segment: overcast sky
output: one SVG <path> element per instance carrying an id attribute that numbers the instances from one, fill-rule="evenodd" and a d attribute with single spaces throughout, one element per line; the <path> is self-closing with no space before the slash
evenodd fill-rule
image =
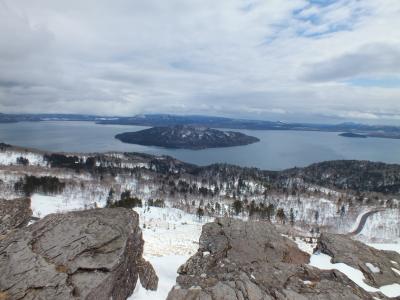
<path id="1" fill-rule="evenodd" d="M 400 124 L 400 0 L 312 0 L 217 0 L 103 0 L 0 0 L 0 112 L 11 113 L 27 112 L 84 113 L 107 115 L 132 115 L 140 113 L 153 113 L 204 114 L 278 120 L 351 120 L 377 123 L 382 122 Z"/>

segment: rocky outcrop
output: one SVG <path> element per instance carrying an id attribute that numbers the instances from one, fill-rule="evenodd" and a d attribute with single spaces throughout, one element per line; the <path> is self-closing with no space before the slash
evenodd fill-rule
<path id="1" fill-rule="evenodd" d="M 328 233 L 323 233 L 319 238 L 315 251 L 319 251 L 332 257 L 332 263 L 344 263 L 354 268 L 358 269 L 363 273 L 367 283 L 372 286 L 379 287 L 400 282 L 400 275 L 395 272 L 393 268 L 400 270 L 400 254 L 393 251 L 382 251 L 368 246 L 361 242 L 353 240 L 348 236 Z"/>
<path id="2" fill-rule="evenodd" d="M 141 261 L 139 265 L 139 276 L 140 282 L 143 287 L 148 290 L 157 290 L 158 282 L 158 278 L 154 269 L 150 262 L 146 261 L 142 258 Z"/>
<path id="3" fill-rule="evenodd" d="M 139 276 L 144 276 L 141 281 L 145 284 L 146 288 L 156 289 L 158 279 L 152 267 L 142 257 L 144 243 L 139 225 L 138 215 L 134 211 L 121 208 L 101 209 L 49 215 L 26 228 L 13 231 L 0 240 L 0 295 L 6 299 L 115 299 L 125 299 L 133 292 Z"/>
<path id="4" fill-rule="evenodd" d="M 23 226 L 27 225 L 32 215 L 32 211 L 30 207 L 30 203 L 31 203 L 29 198 L 22 198 L 20 199 L 8 200 L 4 200 L 0 199 L 0 236 L 6 234 L 10 230 L 17 228 L 23 227 Z"/>
<path id="5" fill-rule="evenodd" d="M 177 285 L 170 292 L 167 299 L 172 300 L 196 299 L 201 300 L 246 299 L 250 300 L 275 299 L 372 299 L 371 295 L 362 290 L 341 273 L 337 271 L 322 271 L 307 265 L 309 261 L 309 255 L 301 251 L 293 241 L 280 235 L 271 224 L 264 222 L 244 222 L 240 220 L 226 219 L 218 219 L 214 222 L 204 225 L 200 240 L 199 251 L 178 269 Z"/>

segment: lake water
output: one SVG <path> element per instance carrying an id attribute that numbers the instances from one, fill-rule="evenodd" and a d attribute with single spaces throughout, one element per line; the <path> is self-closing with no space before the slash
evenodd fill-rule
<path id="1" fill-rule="evenodd" d="M 11 144 L 51 151 L 80 152 L 93 152 L 122 151 L 169 155 L 183 161 L 203 165 L 220 162 L 272 170 L 277 170 L 294 167 L 299 167 L 326 160 L 347 159 L 354 159 L 380 161 L 390 163 L 400 163 L 400 140 L 372 138 L 362 139 L 340 137 L 337 133 L 292 131 L 270 131 L 236 130 L 259 138 L 260 142 L 250 145 L 225 148 L 197 150 L 168 149 L 157 147 L 152 147 L 129 144 L 125 144 L 114 138 L 116 134 L 127 131 L 137 131 L 148 127 L 116 125 L 100 125 L 90 122 L 49 121 L 45 122 L 25 122 L 6 124 L 0 124 L 0 141 Z"/>

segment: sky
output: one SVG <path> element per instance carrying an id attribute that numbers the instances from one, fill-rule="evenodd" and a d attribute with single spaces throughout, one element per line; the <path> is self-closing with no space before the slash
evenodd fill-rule
<path id="1" fill-rule="evenodd" d="M 199 114 L 288 121 L 360 121 L 370 123 L 400 124 L 400 0 L 394 0 L 189 0 L 145 0 L 84 0 L 0 0 L 0 113 L 75 113 L 125 116 L 147 113 Z"/>

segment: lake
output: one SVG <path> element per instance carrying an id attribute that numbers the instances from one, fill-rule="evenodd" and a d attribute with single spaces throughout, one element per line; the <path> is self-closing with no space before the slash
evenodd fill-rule
<path id="1" fill-rule="evenodd" d="M 139 152 L 160 155 L 169 155 L 183 161 L 201 165 L 206 165 L 219 162 L 224 162 L 237 165 L 273 170 L 279 170 L 296 166 L 300 167 L 325 160 L 352 159 L 379 161 L 390 163 L 400 163 L 400 140 L 372 138 L 361 139 L 340 137 L 338 133 L 320 132 L 288 131 L 236 130 L 259 138 L 260 142 L 250 145 L 225 148 L 198 150 L 169 149 L 129 144 L 125 144 L 114 138 L 116 134 L 127 131 L 136 131 L 149 127 L 117 125 L 100 125 L 90 122 L 60 121 L 48 121 L 44 122 L 27 122 L 0 124 L 0 141 L 11 144 L 51 151 L 78 152 L 97 152 L 116 151 Z"/>

